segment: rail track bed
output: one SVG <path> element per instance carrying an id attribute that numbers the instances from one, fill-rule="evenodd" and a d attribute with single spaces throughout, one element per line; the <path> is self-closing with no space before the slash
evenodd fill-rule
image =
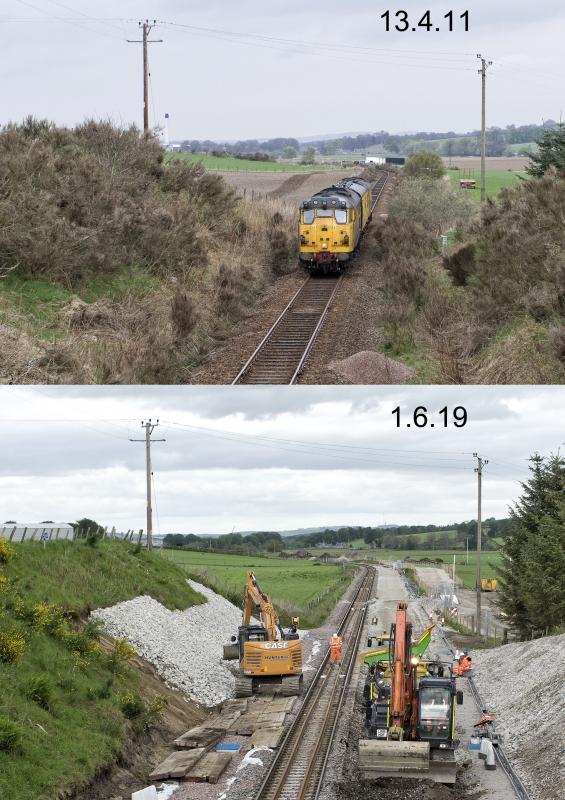
<path id="1" fill-rule="evenodd" d="M 320 794 L 328 758 L 339 718 L 339 713 L 350 685 L 364 623 L 366 604 L 370 597 L 375 575 L 374 569 L 369 567 L 352 602 L 339 627 L 339 632 L 344 640 L 343 660 L 341 664 L 330 664 L 327 653 L 310 686 L 294 723 L 290 726 L 254 800 L 316 800 Z"/>
<path id="2" fill-rule="evenodd" d="M 341 283 L 342 276 L 310 276 L 290 301 L 232 382 L 232 385 L 241 384 L 274 384 L 291 385 L 297 383 L 316 339 Z M 383 173 L 375 182 L 371 190 L 371 214 L 372 214 L 388 181 L 388 173 Z"/>
<path id="3" fill-rule="evenodd" d="M 342 277 L 325 276 L 308 278 L 288 304 L 235 379 L 232 384 L 292 384 L 296 383 L 339 286 Z"/>

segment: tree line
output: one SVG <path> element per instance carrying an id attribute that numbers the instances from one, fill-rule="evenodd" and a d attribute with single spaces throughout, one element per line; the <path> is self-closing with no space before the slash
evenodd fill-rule
<path id="1" fill-rule="evenodd" d="M 353 547 L 353 542 L 360 539 L 369 547 L 405 550 L 428 549 L 471 549 L 476 547 L 476 521 L 472 520 L 448 525 L 425 525 L 378 527 L 349 526 L 310 533 L 284 537 L 279 532 L 259 532 L 248 534 L 234 533 L 212 537 L 200 536 L 193 534 L 167 534 L 164 538 L 164 547 L 246 553 L 250 551 L 278 553 L 284 549 L 306 549 L 310 547 Z M 485 549 L 496 549 L 494 539 L 507 535 L 510 520 L 489 518 L 483 522 L 484 544 Z M 417 537 L 413 534 L 426 534 Z"/>
<path id="2" fill-rule="evenodd" d="M 320 155 L 333 155 L 341 153 L 363 153 L 373 146 L 380 146 L 383 151 L 393 154 L 402 153 L 408 155 L 416 152 L 427 151 L 448 157 L 480 155 L 480 131 L 476 130 L 461 134 L 452 131 L 444 132 L 421 132 L 395 135 L 382 130 L 372 133 L 364 133 L 353 136 L 344 136 L 331 140 L 313 140 L 300 143 L 295 137 L 280 137 L 264 140 L 249 139 L 228 143 L 209 140 L 184 140 L 180 145 L 181 151 L 196 153 L 220 153 L 234 155 L 244 155 L 261 153 L 286 158 L 295 158 L 312 147 Z M 503 128 L 495 126 L 487 129 L 486 142 L 488 156 L 500 156 L 513 153 L 512 146 L 537 142 L 549 130 L 559 129 L 559 123 L 549 119 L 544 124 L 510 125 Z"/>

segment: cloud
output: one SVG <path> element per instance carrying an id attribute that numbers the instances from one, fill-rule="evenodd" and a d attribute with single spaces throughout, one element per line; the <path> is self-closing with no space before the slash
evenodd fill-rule
<path id="1" fill-rule="evenodd" d="M 0 519 L 69 519 L 87 515 L 112 526 L 144 527 L 144 445 L 129 440 L 142 438 L 141 418 L 161 418 L 154 436 L 168 441 L 153 445 L 153 465 L 161 529 L 214 532 L 229 529 L 290 528 L 317 524 L 450 521 L 472 516 L 475 500 L 474 451 L 491 460 L 485 472 L 485 516 L 500 514 L 519 496 L 519 481 L 528 477 L 527 460 L 533 452 L 554 452 L 565 438 L 558 425 L 565 399 L 564 387 L 476 387 L 290 387 L 265 390 L 261 387 L 0 387 L 0 430 L 4 452 L 0 464 Z M 438 410 L 464 404 L 470 417 L 466 428 L 444 428 Z M 406 427 L 416 406 L 426 406 L 435 428 Z M 402 427 L 397 429 L 392 409 L 401 406 Z"/>
<path id="2" fill-rule="evenodd" d="M 151 14 L 161 22 L 154 34 L 165 43 L 151 46 L 152 106 L 159 121 L 169 111 L 172 138 L 240 138 L 321 134 L 329 114 L 335 120 L 335 97 L 347 97 L 346 112 L 330 124 L 343 131 L 473 129 L 478 126 L 475 52 L 484 52 L 505 67 L 489 81 L 489 124 L 525 123 L 555 115 L 555 88 L 537 70 L 563 77 L 559 42 L 565 13 L 558 0 L 508 3 L 473 2 L 470 32 L 385 32 L 380 7 L 367 0 L 346 4 L 328 0 L 321 15 L 317 7 L 292 0 L 283 4 L 244 0 L 237 3 L 215 0 L 205 4 L 155 0 Z M 3 122 L 21 119 L 30 113 L 71 125 L 89 116 L 109 117 L 127 124 L 140 119 L 140 47 L 124 40 L 138 38 L 139 5 L 131 0 L 99 0 L 95 9 L 77 0 L 66 4 L 78 11 L 74 14 L 45 0 L 34 0 L 41 13 L 22 5 L 11 8 L 11 18 L 37 20 L 27 23 L 5 22 Z M 333 47 L 324 52 L 311 45 L 275 42 L 273 38 L 388 50 L 371 54 Z M 442 19 L 446 6 L 435 0 L 427 5 L 435 20 Z M 204 28 L 268 37 L 256 39 L 206 32 Z M 415 2 L 403 4 L 413 18 L 420 17 L 424 8 Z M 100 19 L 81 19 L 81 13 Z"/>

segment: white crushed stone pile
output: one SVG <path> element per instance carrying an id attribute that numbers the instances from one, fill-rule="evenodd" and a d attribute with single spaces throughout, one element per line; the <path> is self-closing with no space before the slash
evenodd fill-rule
<path id="1" fill-rule="evenodd" d="M 393 360 L 376 351 L 361 351 L 345 359 L 330 362 L 328 366 L 336 374 L 354 384 L 392 384 L 396 385 L 407 383 L 416 376 L 416 371 L 399 362 Z"/>
<path id="2" fill-rule="evenodd" d="M 241 620 L 241 610 L 208 588 L 189 579 L 189 585 L 207 598 L 207 602 L 181 611 L 171 611 L 149 596 L 141 596 L 105 609 L 99 609 L 91 613 L 93 617 L 102 621 L 107 632 L 115 638 L 126 638 L 140 655 L 153 664 L 161 676 L 169 683 L 179 688 L 194 700 L 207 706 L 214 705 L 233 695 L 234 677 L 223 657 L 223 645 L 229 643 L 230 637 L 236 633 Z"/>
<path id="3" fill-rule="evenodd" d="M 473 651 L 475 683 L 487 708 L 497 713 L 497 730 L 502 733 L 504 750 L 529 791 L 532 800 L 557 800 L 561 798 L 565 781 L 565 750 L 564 746 L 565 726 L 565 634 L 521 643 L 510 644 L 487 651 Z"/>

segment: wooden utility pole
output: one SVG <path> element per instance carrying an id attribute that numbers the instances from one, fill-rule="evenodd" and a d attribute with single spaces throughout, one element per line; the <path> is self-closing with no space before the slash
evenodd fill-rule
<path id="1" fill-rule="evenodd" d="M 482 534 L 482 472 L 483 468 L 488 462 L 474 453 L 473 456 L 477 461 L 477 466 L 475 470 L 478 480 L 478 499 L 477 522 L 477 545 L 476 549 L 477 553 L 476 578 L 476 611 L 477 625 L 476 630 L 480 639 L 481 635 L 481 554 L 482 544 L 481 540 Z"/>
<path id="2" fill-rule="evenodd" d="M 133 442 L 145 442 L 146 448 L 146 501 L 147 505 L 146 509 L 147 525 L 147 548 L 152 550 L 153 544 L 152 502 L 152 492 L 151 481 L 152 477 L 151 456 L 151 442 L 165 442 L 165 439 L 151 439 L 151 435 L 153 431 L 159 424 L 159 420 L 153 423 L 151 419 L 146 422 L 142 421 L 141 425 L 145 430 L 145 439 L 129 439 Z"/>
<path id="3" fill-rule="evenodd" d="M 486 72 L 488 67 L 492 65 L 492 61 L 488 61 L 479 54 L 476 56 L 481 62 L 481 68 L 478 73 L 481 77 L 482 88 L 481 141 L 481 203 L 486 203 L 486 112 Z"/>
<path id="4" fill-rule="evenodd" d="M 144 134 L 148 136 L 149 130 L 149 80 L 148 43 L 159 43 L 164 40 L 149 40 L 149 35 L 151 31 L 156 24 L 156 19 L 151 24 L 148 19 L 143 22 L 138 22 L 139 26 L 142 30 L 142 40 L 126 40 L 130 43 L 141 43 L 143 47 L 143 124 Z"/>

